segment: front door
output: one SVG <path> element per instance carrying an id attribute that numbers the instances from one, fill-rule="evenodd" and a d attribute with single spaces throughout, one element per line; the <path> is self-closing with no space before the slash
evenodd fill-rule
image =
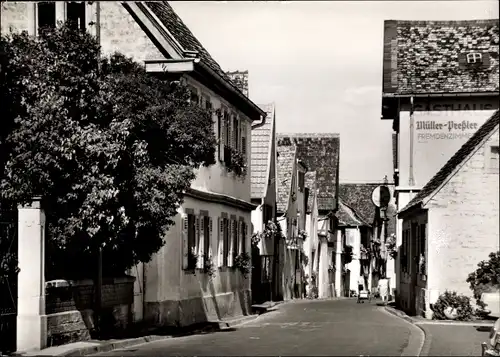
<path id="1" fill-rule="evenodd" d="M 418 223 L 411 223 L 410 240 L 410 253 L 408 257 L 410 260 L 409 264 L 410 266 L 410 272 L 409 301 L 410 305 L 409 310 L 411 316 L 416 316 L 416 307 L 417 297 L 416 293 L 417 281 L 418 259 L 416 255 L 417 249 L 417 231 Z"/>

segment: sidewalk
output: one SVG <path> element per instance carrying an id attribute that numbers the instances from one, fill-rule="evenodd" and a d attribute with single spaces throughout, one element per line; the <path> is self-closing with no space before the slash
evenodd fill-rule
<path id="1" fill-rule="evenodd" d="M 390 306 L 383 306 L 388 312 L 418 326 L 424 333 L 426 339 L 419 356 L 476 356 L 481 355 L 481 343 L 488 340 L 489 328 L 494 325 L 495 320 L 457 321 L 451 321 L 429 320 L 422 317 L 410 317 L 403 312 Z"/>
<path id="2" fill-rule="evenodd" d="M 13 354 L 13 356 L 84 356 L 99 353 L 104 353 L 150 342 L 191 335 L 213 333 L 224 330 L 229 330 L 255 319 L 260 315 L 252 315 L 242 316 L 232 319 L 224 319 L 220 321 L 211 322 L 195 325 L 180 329 L 178 328 L 168 328 L 145 331 L 146 336 L 122 339 L 98 340 L 83 341 L 57 346 L 47 348 L 40 351 Z"/>

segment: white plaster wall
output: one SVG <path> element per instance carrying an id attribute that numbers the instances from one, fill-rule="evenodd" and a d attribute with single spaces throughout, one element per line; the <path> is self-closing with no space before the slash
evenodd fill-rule
<path id="1" fill-rule="evenodd" d="M 415 105 L 414 120 L 415 124 L 414 137 L 414 155 L 413 167 L 415 186 L 421 187 L 427 183 L 432 177 L 468 139 L 498 108 L 498 97 L 492 97 L 488 99 L 475 98 L 461 99 L 431 100 L 415 98 Z M 400 113 L 399 157 L 400 186 L 409 186 L 410 144 L 410 115 L 409 108 L 405 105 Z M 463 130 L 455 127 L 450 131 L 447 124 L 451 121 L 462 126 L 462 122 L 469 122 L 473 128 Z M 430 125 L 434 124 L 443 125 L 442 129 L 421 129 L 417 128 L 417 122 L 426 122 Z M 427 138 L 427 134 L 439 134 L 441 138 Z M 465 108 L 466 105 L 477 110 L 456 110 L 460 108 Z M 431 110 L 426 110 L 429 103 Z"/>
<path id="2" fill-rule="evenodd" d="M 347 267 L 350 271 L 350 279 L 349 286 L 350 290 L 357 290 L 358 280 L 361 274 L 360 257 L 360 252 L 361 236 L 360 232 L 358 228 L 347 228 L 346 231 L 346 244 L 350 244 L 353 248 L 353 257 L 351 263 L 347 264 Z"/>
<path id="3" fill-rule="evenodd" d="M 488 253 L 500 250 L 499 223 L 499 174 L 488 172 L 485 154 L 491 144 L 499 145 L 498 125 L 496 133 L 490 138 L 485 146 L 481 147 L 432 199 L 428 204 L 429 212 L 429 245 L 428 288 L 435 291 L 432 302 L 446 289 L 473 296 L 466 281 L 468 274 L 474 272 L 479 262 L 488 258 Z"/>

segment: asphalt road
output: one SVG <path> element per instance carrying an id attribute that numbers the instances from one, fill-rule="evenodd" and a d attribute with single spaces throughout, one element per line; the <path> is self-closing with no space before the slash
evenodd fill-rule
<path id="1" fill-rule="evenodd" d="M 256 319 L 231 330 L 169 339 L 100 354 L 104 356 L 179 356 L 183 355 L 206 356 L 267 356 L 271 355 L 292 356 L 322 355 L 337 356 L 383 356 L 418 355 L 423 344 L 423 332 L 417 327 L 388 313 L 374 303 L 357 304 L 355 300 L 347 299 L 345 300 L 302 300 L 280 305 L 278 310 L 262 315 Z"/>
<path id="2" fill-rule="evenodd" d="M 426 341 L 422 352 L 422 356 L 481 356 L 481 342 L 489 342 L 489 332 L 485 330 L 481 331 L 472 325 L 466 326 L 459 326 L 433 325 L 428 324 L 420 326 L 425 330 Z"/>

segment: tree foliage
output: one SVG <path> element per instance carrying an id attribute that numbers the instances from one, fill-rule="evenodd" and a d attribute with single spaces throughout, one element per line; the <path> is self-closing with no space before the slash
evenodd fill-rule
<path id="1" fill-rule="evenodd" d="M 484 260 L 478 263 L 478 267 L 474 272 L 470 273 L 466 281 L 469 285 L 473 293 L 476 300 L 476 304 L 481 308 L 485 308 L 486 304 L 480 300 L 483 293 L 492 292 L 500 288 L 500 251 L 489 253 L 489 260 Z"/>
<path id="2" fill-rule="evenodd" d="M 27 203 L 35 196 L 42 197 L 47 216 L 48 237 L 47 244 L 49 272 L 64 272 L 75 277 L 93 275 L 98 248 L 103 247 L 104 274 L 117 274 L 139 262 L 149 261 L 152 255 L 162 247 L 165 230 L 171 225 L 183 198 L 182 194 L 195 177 L 194 169 L 213 164 L 216 144 L 211 113 L 199 107 L 189 105 L 187 89 L 180 84 L 147 74 L 142 66 L 120 54 L 99 58 L 99 46 L 91 35 L 63 26 L 38 38 L 31 37 L 24 33 L 0 38 L 0 97 L 2 105 L 2 125 L 0 131 L 1 198 Z"/>

